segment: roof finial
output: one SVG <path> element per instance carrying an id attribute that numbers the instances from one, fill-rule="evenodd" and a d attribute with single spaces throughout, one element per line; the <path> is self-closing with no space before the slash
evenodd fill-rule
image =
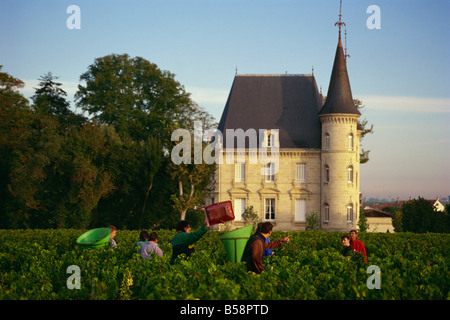
<path id="1" fill-rule="evenodd" d="M 314 77 L 314 66 L 312 66 L 312 74 Z"/>
<path id="2" fill-rule="evenodd" d="M 237 65 L 235 68 L 235 75 L 237 75 L 238 71 Z"/>
<path id="3" fill-rule="evenodd" d="M 337 24 L 339 27 L 339 41 L 341 38 L 341 26 L 344 25 L 345 27 L 345 23 L 341 21 L 342 13 L 341 15 L 342 4 L 342 0 L 340 0 L 340 8 L 339 17 L 339 21 L 335 23 L 335 27 Z"/>

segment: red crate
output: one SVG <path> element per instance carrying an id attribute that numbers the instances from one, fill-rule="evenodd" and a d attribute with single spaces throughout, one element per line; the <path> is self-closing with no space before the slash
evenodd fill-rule
<path id="1" fill-rule="evenodd" d="M 208 218 L 209 222 L 209 225 L 214 225 L 219 223 L 223 223 L 229 221 L 234 220 L 235 218 L 233 210 L 231 201 L 223 201 L 225 202 L 216 203 L 205 207 L 206 214 Z"/>

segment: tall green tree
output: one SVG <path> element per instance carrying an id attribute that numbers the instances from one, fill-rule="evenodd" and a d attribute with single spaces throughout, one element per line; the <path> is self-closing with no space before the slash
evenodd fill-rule
<path id="1" fill-rule="evenodd" d="M 432 232 L 450 232 L 449 217 L 446 212 L 440 212 L 436 211 L 431 202 L 419 197 L 418 199 L 414 199 L 403 204 L 402 211 L 402 225 L 403 231 L 419 233 Z"/>
<path id="2" fill-rule="evenodd" d="M 70 103 L 66 99 L 67 94 L 61 87 L 62 83 L 56 82 L 58 77 L 53 75 L 50 71 L 48 73 L 40 77 L 39 88 L 35 88 L 35 94 L 30 98 L 33 100 L 36 110 L 41 113 L 52 115 L 67 115 L 71 113 L 70 109 Z"/>
<path id="3" fill-rule="evenodd" d="M 132 58 L 126 54 L 113 54 L 96 59 L 93 64 L 88 67 L 88 71 L 81 75 L 79 80 L 85 83 L 79 85 L 75 98 L 78 107 L 87 112 L 101 123 L 113 125 L 120 135 L 129 135 L 135 140 L 144 140 L 150 135 L 161 136 L 166 123 L 179 123 L 182 127 L 186 120 L 185 111 L 192 109 L 192 101 L 182 85 L 174 79 L 174 75 L 168 71 L 162 71 L 156 65 L 141 57 Z"/>
<path id="4" fill-rule="evenodd" d="M 23 138 L 29 134 L 27 129 L 32 115 L 32 111 L 26 98 L 19 91 L 24 85 L 23 81 L 1 71 L 2 67 L 0 64 L 0 160 L 0 227 L 5 228 L 10 227 L 11 223 L 12 213 L 17 210 L 14 198 L 10 191 L 10 172 L 17 158 L 16 150 L 23 147 Z"/>
<path id="5" fill-rule="evenodd" d="M 155 208 L 150 204 L 151 198 L 151 194 L 156 176 L 161 169 L 164 157 L 160 139 L 150 136 L 144 141 L 135 141 L 126 137 L 121 137 L 117 135 L 117 139 L 120 139 L 120 144 L 111 145 L 107 162 L 105 164 L 107 171 L 111 174 L 111 178 L 115 188 L 107 198 L 101 200 L 95 214 L 95 220 L 104 224 L 113 224 L 119 227 L 136 228 L 140 229 L 148 224 L 155 217 L 149 217 Z M 111 126 L 110 129 L 114 130 Z"/>
<path id="6" fill-rule="evenodd" d="M 80 85 L 75 96 L 78 105 L 101 123 L 113 126 L 122 139 L 131 139 L 126 142 L 129 148 L 121 151 L 120 158 L 127 159 L 111 172 L 117 172 L 114 179 L 117 190 L 98 207 L 99 215 L 114 203 L 115 218 L 119 220 L 118 225 L 135 226 L 139 227 L 154 218 L 150 216 L 155 207 L 152 203 L 159 202 L 151 193 L 155 176 L 164 177 L 168 180 L 162 187 L 172 191 L 173 185 L 178 186 L 178 196 L 174 200 L 175 210 L 185 216 L 187 209 L 199 202 L 200 195 L 207 184 L 203 174 L 203 166 L 177 167 L 170 162 L 170 150 L 173 145 L 169 139 L 174 128 L 185 128 L 193 130 L 194 121 L 201 121 L 204 128 L 212 127 L 214 118 L 190 99 L 190 95 L 169 71 L 162 71 L 154 64 L 140 57 L 132 58 L 126 54 L 112 54 L 95 60 L 93 64 L 88 67 L 88 71 L 81 75 L 80 79 L 84 84 Z M 161 174 L 161 170 L 167 174 Z"/>
<path id="7" fill-rule="evenodd" d="M 31 98 L 34 104 L 33 107 L 36 113 L 53 116 L 57 118 L 61 126 L 61 129 L 64 130 L 73 125 L 81 127 L 87 119 L 82 115 L 74 113 L 70 108 L 70 104 L 67 100 L 67 93 L 61 88 L 62 83 L 55 81 L 59 78 L 48 71 L 48 73 L 40 77 L 39 87 L 35 89 L 35 93 Z"/>

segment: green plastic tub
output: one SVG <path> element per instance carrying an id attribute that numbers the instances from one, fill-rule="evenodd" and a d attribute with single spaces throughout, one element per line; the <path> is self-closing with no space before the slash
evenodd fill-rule
<path id="1" fill-rule="evenodd" d="M 241 261 L 244 251 L 246 245 L 251 235 L 252 229 L 251 223 L 250 225 L 228 232 L 220 236 L 220 238 L 225 248 L 227 256 L 227 260 L 233 263 Z"/>
<path id="2" fill-rule="evenodd" d="M 81 247 L 85 249 L 89 249 L 101 247 L 107 245 L 107 244 L 110 239 L 111 229 L 109 228 L 98 228 L 87 231 L 80 236 L 78 237 L 77 242 Z"/>

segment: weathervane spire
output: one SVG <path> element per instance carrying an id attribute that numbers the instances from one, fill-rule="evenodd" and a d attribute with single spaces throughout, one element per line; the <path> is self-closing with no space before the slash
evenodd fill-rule
<path id="1" fill-rule="evenodd" d="M 348 57 L 349 59 L 350 55 L 348 54 L 347 53 L 347 32 L 345 27 L 345 52 L 344 57 L 346 62 Z"/>
<path id="2" fill-rule="evenodd" d="M 341 38 L 341 26 L 344 25 L 345 27 L 345 23 L 341 21 L 342 13 L 341 15 L 342 4 L 342 0 L 340 0 L 340 6 L 339 17 L 339 21 L 335 23 L 335 27 L 337 24 L 339 27 L 339 41 Z"/>

